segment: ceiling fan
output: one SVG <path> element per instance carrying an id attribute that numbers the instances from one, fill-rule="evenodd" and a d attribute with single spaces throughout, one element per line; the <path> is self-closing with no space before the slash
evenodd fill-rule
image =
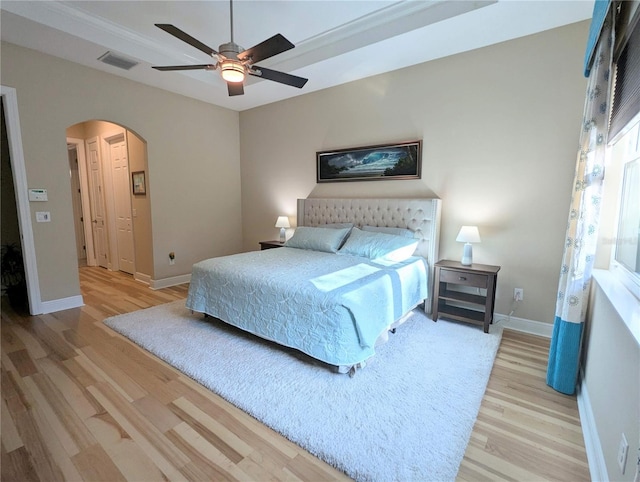
<path id="1" fill-rule="evenodd" d="M 174 66 L 152 66 L 155 70 L 164 71 L 195 70 L 213 70 L 220 69 L 222 78 L 227 82 L 229 96 L 244 95 L 244 81 L 247 74 L 299 88 L 303 87 L 308 79 L 258 66 L 256 63 L 274 56 L 295 47 L 292 43 L 279 33 L 268 39 L 248 49 L 244 50 L 234 42 L 233 27 L 233 0 L 230 0 L 231 41 L 220 45 L 217 51 L 208 46 L 171 24 L 154 24 L 159 28 L 209 55 L 217 60 L 215 64 L 209 64 Z"/>

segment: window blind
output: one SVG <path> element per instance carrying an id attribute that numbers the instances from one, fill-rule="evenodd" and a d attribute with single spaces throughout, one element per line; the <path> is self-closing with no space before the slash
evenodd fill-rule
<path id="1" fill-rule="evenodd" d="M 640 23 L 636 12 L 634 26 L 616 64 L 616 74 L 611 114 L 609 128 L 609 139 L 613 140 L 616 136 L 640 111 Z"/>

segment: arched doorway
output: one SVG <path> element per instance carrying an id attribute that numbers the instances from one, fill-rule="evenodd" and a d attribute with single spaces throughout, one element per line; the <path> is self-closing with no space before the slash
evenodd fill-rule
<path id="1" fill-rule="evenodd" d="M 79 266 L 98 266 L 116 271 L 123 271 L 132 275 L 138 280 L 148 283 L 153 275 L 150 196 L 148 184 L 144 193 L 133 192 L 132 173 L 148 173 L 146 150 L 146 141 L 128 128 L 112 122 L 97 120 L 89 120 L 69 127 L 67 133 L 72 190 L 79 189 L 75 197 L 79 205 L 74 211 Z"/>

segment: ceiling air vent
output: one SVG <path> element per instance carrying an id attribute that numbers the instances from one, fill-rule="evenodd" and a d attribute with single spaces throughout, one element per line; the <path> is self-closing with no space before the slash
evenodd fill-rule
<path id="1" fill-rule="evenodd" d="M 124 70 L 129 70 L 140 63 L 136 61 L 125 57 L 124 56 L 115 54 L 109 51 L 108 51 L 97 59 L 102 62 Z"/>

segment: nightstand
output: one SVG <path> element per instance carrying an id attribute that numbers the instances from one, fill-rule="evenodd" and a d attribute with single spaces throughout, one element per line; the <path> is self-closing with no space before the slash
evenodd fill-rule
<path id="1" fill-rule="evenodd" d="M 261 250 L 283 247 L 285 243 L 278 240 L 271 240 L 269 241 L 263 241 L 259 242 L 260 246 L 261 246 Z"/>
<path id="2" fill-rule="evenodd" d="M 432 319 L 436 322 L 439 316 L 455 320 L 462 321 L 483 326 L 485 334 L 489 332 L 489 325 L 493 320 L 497 274 L 501 267 L 481 264 L 463 265 L 458 261 L 442 260 L 435 264 L 435 276 L 432 312 Z"/>

